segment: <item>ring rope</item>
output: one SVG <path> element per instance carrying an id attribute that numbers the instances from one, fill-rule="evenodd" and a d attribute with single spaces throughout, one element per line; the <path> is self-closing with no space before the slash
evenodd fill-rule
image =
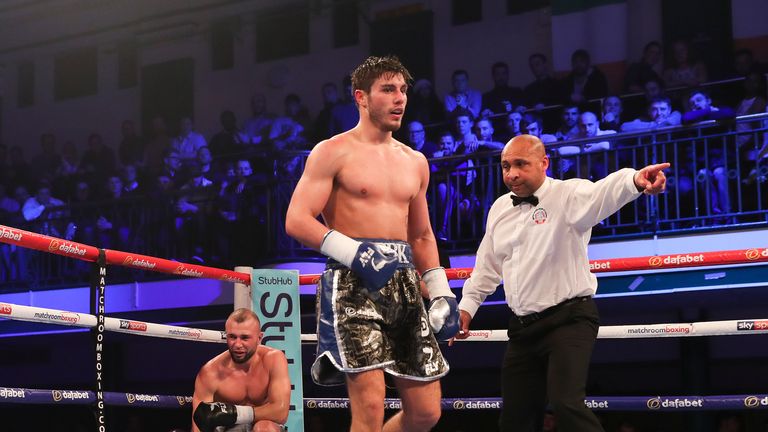
<path id="1" fill-rule="evenodd" d="M 176 326 L 109 317 L 105 317 L 104 326 L 109 331 L 155 337 L 205 342 L 226 343 L 225 332 L 213 330 Z M 0 317 L 14 320 L 47 323 L 59 325 L 91 328 L 97 325 L 97 317 L 90 314 L 5 303 L 0 303 Z"/>
<path id="2" fill-rule="evenodd" d="M 592 272 L 599 273 L 711 266 L 755 263 L 768 261 L 768 248 L 752 248 L 746 249 L 651 256 L 595 260 L 591 260 L 589 264 Z M 107 264 L 191 277 L 215 279 L 250 285 L 250 274 L 191 264 L 145 255 L 105 249 Z M 98 258 L 98 248 L 92 246 L 0 225 L 0 242 L 93 262 Z M 447 277 L 452 280 L 468 279 L 472 272 L 471 268 L 446 269 Z M 316 284 L 320 277 L 317 273 L 299 276 L 299 285 L 309 285 Z"/>
<path id="3" fill-rule="evenodd" d="M 738 395 L 684 396 L 590 396 L 585 399 L 585 405 L 594 411 L 700 411 L 746 409 L 753 410 L 758 409 L 763 410 L 768 409 L 768 394 L 744 394 Z M 0 404 L 63 405 L 90 405 L 97 399 L 93 391 L 68 390 L 53 390 L 0 387 Z M 192 396 L 181 396 L 112 392 L 104 392 L 104 400 L 107 405 L 121 406 L 161 408 L 183 408 L 192 405 Z M 502 398 L 441 398 L 441 406 L 442 410 L 477 410 L 500 409 L 502 405 Z M 349 398 L 303 398 L 303 404 L 306 409 L 349 409 Z M 397 398 L 385 398 L 384 403 L 386 409 L 401 409 L 401 400 Z"/>
<path id="4" fill-rule="evenodd" d="M 598 338 L 605 339 L 630 338 L 680 337 L 764 334 L 768 332 L 768 318 L 701 322 L 601 326 L 598 333 Z M 109 317 L 105 317 L 105 330 L 138 335 L 216 343 L 225 343 L 225 333 L 220 331 L 168 325 Z M 90 314 L 5 303 L 0 303 L 0 317 L 9 319 L 88 328 L 96 326 L 97 318 Z M 461 341 L 508 341 L 506 330 L 471 330 L 469 338 Z M 316 342 L 317 338 L 316 334 L 301 334 L 301 342 Z"/>

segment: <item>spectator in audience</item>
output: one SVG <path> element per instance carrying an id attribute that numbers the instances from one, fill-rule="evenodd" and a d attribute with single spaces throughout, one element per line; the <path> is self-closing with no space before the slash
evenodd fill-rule
<path id="1" fill-rule="evenodd" d="M 205 263 L 207 251 L 211 250 L 212 245 L 208 244 L 208 239 L 206 227 L 211 222 L 213 199 L 216 195 L 213 181 L 205 177 L 199 164 L 192 164 L 190 168 L 189 179 L 180 189 L 181 193 L 176 203 L 176 224 L 177 236 L 181 249 L 181 253 L 189 260 L 198 264 Z"/>
<path id="2" fill-rule="evenodd" d="M 151 122 L 150 136 L 146 143 L 144 155 L 145 155 L 145 162 L 144 167 L 150 172 L 156 172 L 160 170 L 163 164 L 163 159 L 166 151 L 170 146 L 171 139 L 168 133 L 166 121 L 162 116 L 155 116 Z"/>
<path id="3" fill-rule="evenodd" d="M 559 127 L 553 135 L 557 138 L 558 141 L 564 141 L 576 138 L 579 132 L 578 126 L 578 122 L 580 111 L 576 104 L 568 104 L 563 106 L 561 113 L 561 123 Z"/>
<path id="4" fill-rule="evenodd" d="M 522 105 L 523 95 L 522 90 L 518 87 L 511 87 L 509 84 L 509 68 L 507 64 L 503 62 L 497 62 L 492 65 L 491 74 L 493 80 L 494 86 L 491 90 L 482 95 L 482 104 L 483 116 L 488 117 L 497 114 L 507 113 Z"/>
<path id="5" fill-rule="evenodd" d="M 712 105 L 712 101 L 709 93 L 701 89 L 696 89 L 689 94 L 688 101 L 688 111 L 682 117 L 682 123 L 687 124 L 710 120 L 719 120 L 724 119 L 733 118 L 737 115 L 734 110 L 728 107 L 717 107 Z"/>
<path id="6" fill-rule="evenodd" d="M 202 147 L 207 146 L 205 138 L 199 133 L 195 131 L 193 122 L 190 117 L 186 116 L 180 119 L 179 126 L 179 135 L 173 138 L 171 142 L 171 147 L 179 156 L 183 164 L 191 164 L 197 159 L 197 150 Z"/>
<path id="7" fill-rule="evenodd" d="M 173 257 L 178 256 L 177 245 L 173 236 L 174 230 L 174 220 L 172 215 L 175 209 L 174 194 L 177 190 L 172 179 L 163 173 L 152 176 L 152 186 L 148 191 L 149 198 L 152 206 L 155 210 L 146 214 L 143 223 L 143 231 L 145 240 L 152 243 L 156 249 L 158 256 L 164 256 Z"/>
<path id="8" fill-rule="evenodd" d="M 662 48 L 660 43 L 656 41 L 652 41 L 645 45 L 642 57 L 639 62 L 631 64 L 627 71 L 624 81 L 624 91 L 630 93 L 644 92 L 644 83 L 650 80 L 655 80 L 660 81 L 663 72 L 662 63 Z"/>
<path id="9" fill-rule="evenodd" d="M 589 53 L 583 49 L 579 49 L 574 51 L 571 57 L 572 71 L 564 80 L 564 87 L 572 103 L 579 104 L 586 102 L 593 99 L 604 98 L 608 93 L 608 87 L 606 78 L 602 71 L 596 67 L 591 65 L 591 61 Z"/>
<path id="10" fill-rule="evenodd" d="M 438 215 L 442 215 L 442 222 L 438 226 L 438 238 L 447 239 L 449 234 L 451 217 L 456 206 L 458 208 L 459 224 L 468 220 L 474 210 L 480 209 L 480 199 L 475 182 L 478 174 L 474 168 L 478 164 L 470 156 L 478 151 L 494 149 L 480 141 L 472 131 L 473 119 L 471 112 L 462 108 L 458 108 L 451 113 L 459 139 L 456 142 L 453 155 L 464 155 L 465 158 L 449 161 L 440 165 L 442 171 L 436 176 L 443 179 L 439 183 L 437 188 L 438 204 Z"/>
<path id="11" fill-rule="evenodd" d="M 669 98 L 665 96 L 658 96 L 649 103 L 646 117 L 638 118 L 630 122 L 623 123 L 621 126 L 621 131 L 626 132 L 642 130 L 647 130 L 680 125 L 681 121 L 681 114 L 677 111 L 672 110 L 671 102 Z"/>
<path id="12" fill-rule="evenodd" d="M 331 136 L 350 130 L 355 127 L 359 120 L 359 114 L 357 106 L 353 96 L 351 77 L 347 74 L 342 81 L 342 97 L 340 103 L 336 105 L 332 111 Z"/>
<path id="13" fill-rule="evenodd" d="M 525 133 L 538 137 L 544 144 L 554 143 L 558 141 L 554 135 L 543 133 L 543 121 L 540 115 L 529 113 L 523 116 L 522 125 L 521 129 L 525 130 Z"/>
<path id="14" fill-rule="evenodd" d="M 95 214 L 93 204 L 94 198 L 91 193 L 91 188 L 87 181 L 83 180 L 77 180 L 74 184 L 69 192 L 70 200 L 69 206 L 71 219 L 77 228 L 73 240 L 85 244 L 94 245 L 97 243 L 96 236 L 96 222 L 99 216 Z M 88 267 L 84 265 L 77 265 L 82 271 Z"/>
<path id="15" fill-rule="evenodd" d="M 134 121 L 130 120 L 124 120 L 121 125 L 121 129 L 122 139 L 118 148 L 119 162 L 123 165 L 133 164 L 139 167 L 143 167 L 145 163 L 145 157 L 146 145 L 143 138 L 136 133 Z"/>
<path id="16" fill-rule="evenodd" d="M 600 128 L 607 130 L 612 130 L 616 131 L 620 130 L 622 122 L 622 102 L 620 98 L 616 96 L 609 96 L 602 100 L 602 110 Z"/>
<path id="17" fill-rule="evenodd" d="M 106 196 L 107 202 L 98 208 L 99 215 L 95 223 L 97 235 L 97 246 L 126 251 L 133 250 L 132 246 L 132 233 L 125 205 L 121 203 L 124 192 L 124 186 L 120 177 L 116 175 L 111 175 L 106 181 Z"/>
<path id="18" fill-rule="evenodd" d="M 45 178 L 51 181 L 62 164 L 62 157 L 56 152 L 56 136 L 52 133 L 42 133 L 40 139 L 41 153 L 34 157 L 31 162 L 31 169 L 37 174 L 40 179 Z"/>
<path id="19" fill-rule="evenodd" d="M 451 132 L 445 129 L 440 135 L 440 147 L 438 151 L 433 154 L 434 158 L 441 158 L 451 156 L 455 152 L 456 146 L 455 138 Z M 433 165 L 433 171 L 435 171 L 436 166 Z"/>
<path id="20" fill-rule="evenodd" d="M 308 132 L 306 128 L 309 122 L 309 116 L 298 95 L 294 94 L 288 94 L 285 98 L 285 115 L 275 119 L 270 130 L 269 139 L 272 144 L 272 148 L 277 151 L 292 150 L 304 150 L 307 146 L 307 141 L 305 134 Z"/>
<path id="21" fill-rule="evenodd" d="M 334 82 L 327 82 L 322 85 L 321 93 L 323 101 L 323 107 L 319 112 L 313 123 L 313 134 L 312 143 L 315 144 L 332 136 L 330 133 L 332 126 L 332 111 L 335 105 L 339 104 L 339 95 L 338 88 Z"/>
<path id="22" fill-rule="evenodd" d="M 223 168 L 220 164 L 215 164 L 208 146 L 198 149 L 197 156 L 197 164 L 202 174 L 217 184 L 219 184 L 224 180 L 225 176 Z"/>
<path id="23" fill-rule="evenodd" d="M 405 113 L 405 116 L 408 121 L 418 121 L 425 125 L 440 123 L 445 120 L 445 112 L 444 107 L 434 90 L 432 83 L 426 79 L 417 79 L 410 89 L 408 100 L 408 108 Z"/>
<path id="24" fill-rule="evenodd" d="M 249 137 L 237 127 L 237 122 L 235 114 L 230 110 L 223 110 L 220 115 L 220 122 L 222 129 L 211 138 L 209 146 L 211 152 L 215 159 L 228 160 L 235 158 L 237 154 L 243 152 L 250 141 Z"/>
<path id="25" fill-rule="evenodd" d="M 753 52 L 749 49 L 739 49 L 734 54 L 734 62 L 732 71 L 730 77 L 735 78 L 739 78 L 747 76 L 750 72 L 765 73 L 765 66 L 756 61 L 754 58 Z"/>
<path id="26" fill-rule="evenodd" d="M 664 82 L 668 88 L 681 87 L 694 87 L 707 82 L 707 71 L 704 64 L 694 59 L 690 52 L 690 47 L 688 42 L 684 40 L 676 40 L 672 47 L 672 56 L 670 65 L 664 72 Z"/>
<path id="27" fill-rule="evenodd" d="M 219 243 L 218 252 L 229 255 L 234 263 L 249 263 L 255 252 L 253 246 L 254 242 L 258 243 L 263 237 L 264 220 L 265 215 L 263 211 L 266 207 L 262 199 L 265 194 L 259 194 L 258 186 L 252 176 L 253 172 L 250 163 L 247 159 L 240 159 L 236 161 L 235 178 L 230 182 L 222 183 L 219 193 L 217 208 L 218 221 L 215 225 L 222 235 L 216 236 Z"/>
<path id="28" fill-rule="evenodd" d="M 521 129 L 521 124 L 523 116 L 520 112 L 516 111 L 512 111 L 506 115 L 506 133 L 504 138 L 505 142 L 514 137 L 523 133 Z"/>
<path id="29" fill-rule="evenodd" d="M 606 151 L 610 149 L 611 145 L 609 141 L 597 141 L 582 144 L 581 151 L 584 155 L 580 158 L 581 164 L 580 177 L 584 178 L 588 178 L 594 181 L 601 179 L 608 173 L 608 168 L 606 164 Z M 589 138 L 615 134 L 616 130 L 604 130 L 600 129 L 597 117 L 594 113 L 588 111 L 581 114 L 579 121 L 579 138 Z"/>
<path id="30" fill-rule="evenodd" d="M 759 72 L 754 70 L 749 72 L 744 76 L 743 89 L 744 95 L 736 110 L 736 115 L 739 116 L 761 113 L 765 111 L 766 105 L 766 82 L 765 77 Z"/>
<path id="31" fill-rule="evenodd" d="M 88 147 L 81 158 L 79 172 L 87 177 L 92 183 L 103 183 L 106 178 L 116 171 L 114 150 L 104 144 L 101 135 L 97 133 L 92 133 L 88 139 Z"/>
<path id="32" fill-rule="evenodd" d="M 16 226 L 14 216 L 20 211 L 20 207 L 19 203 L 8 195 L 5 184 L 0 181 L 0 224 L 8 226 Z M 15 260 L 14 253 L 17 246 L 5 243 L 0 243 L 0 282 L 5 282 L 16 278 Z"/>
<path id="33" fill-rule="evenodd" d="M 482 118 L 476 122 L 476 136 L 478 137 L 479 141 L 478 145 L 484 149 L 493 150 L 499 150 L 503 148 L 504 144 L 497 141 L 494 137 L 494 129 L 491 121 L 487 118 Z M 519 131 L 520 121 L 517 119 L 517 126 Z M 516 114 L 520 116 L 520 113 L 515 112 L 508 115 Z"/>
<path id="34" fill-rule="evenodd" d="M 434 153 L 438 151 L 438 145 L 426 139 L 426 132 L 422 123 L 418 121 L 411 121 L 408 125 L 408 144 L 411 148 L 420 152 L 428 158 L 433 158 Z"/>
<path id="35" fill-rule="evenodd" d="M 431 161 L 430 168 L 433 173 L 432 177 L 434 181 L 438 186 L 436 190 L 437 202 L 436 221 L 435 225 L 436 233 L 437 240 L 448 240 L 449 226 L 450 217 L 446 218 L 449 203 L 450 177 L 458 162 L 454 160 L 441 160 L 441 158 L 447 158 L 455 154 L 456 144 L 453 134 L 448 130 L 444 130 L 440 136 L 440 149 L 434 155 L 437 160 Z"/>
<path id="36" fill-rule="evenodd" d="M 4 172 L 5 182 L 10 185 L 22 185 L 27 186 L 34 184 L 35 176 L 24 156 L 24 150 L 19 145 L 14 145 L 10 147 L 8 154 L 9 160 L 7 168 Z"/>
<path id="37" fill-rule="evenodd" d="M 24 258 L 24 252 L 20 252 L 19 249 L 25 249 L 12 244 L 0 243 L 0 281 L 15 281 L 20 279 L 24 273 L 19 266 L 19 253 Z M 0 224 L 19 228 L 23 228 L 23 219 L 21 213 L 21 207 L 28 197 L 23 197 L 24 201 L 19 201 L 8 194 L 8 189 L 4 183 L 0 182 Z"/>
<path id="38" fill-rule="evenodd" d="M 731 210 L 730 203 L 728 177 L 728 163 L 734 164 L 734 160 L 738 158 L 738 154 L 733 147 L 725 147 L 713 140 L 704 146 L 700 142 L 697 147 L 697 181 L 702 184 L 705 194 L 709 193 L 710 210 L 713 215 L 728 214 Z M 709 120 L 721 120 L 735 117 L 735 113 L 731 108 L 725 107 L 720 108 L 713 105 L 711 98 L 706 91 L 698 89 L 689 93 L 688 104 L 689 110 L 682 116 L 682 121 L 687 124 Z"/>
<path id="39" fill-rule="evenodd" d="M 756 71 L 752 71 L 745 76 L 743 84 L 744 92 L 744 96 L 739 103 L 735 111 L 736 116 L 741 116 L 761 113 L 765 112 L 767 106 L 766 101 L 766 90 L 765 77 L 760 73 Z M 753 122 L 747 123 L 736 123 L 736 130 L 744 134 L 737 136 L 738 147 L 744 151 L 745 160 L 755 160 L 754 145 L 757 141 L 752 138 L 754 134 L 749 132 L 760 129 L 760 122 Z M 751 149 L 744 147 L 751 143 Z"/>
<path id="40" fill-rule="evenodd" d="M 644 98 L 627 98 L 622 110 L 626 118 L 636 118 L 644 116 L 647 114 L 651 101 L 659 97 L 665 97 L 667 96 L 664 91 L 663 81 L 659 79 L 650 79 L 643 84 L 643 92 Z"/>
<path id="41" fill-rule="evenodd" d="M 64 216 L 64 202 L 57 198 L 51 196 L 51 187 L 49 182 L 42 180 L 39 184 L 35 195 L 27 199 L 22 206 L 22 214 L 25 221 L 30 222 L 36 222 L 32 227 L 33 231 L 43 234 L 58 237 L 63 237 L 64 230 L 60 229 L 59 225 L 61 221 L 57 220 Z"/>
<path id="42" fill-rule="evenodd" d="M 562 103 L 564 96 L 564 92 L 562 88 L 562 84 L 552 76 L 546 56 L 540 53 L 535 53 L 529 56 L 529 67 L 535 79 L 524 88 L 525 106 L 538 109 L 544 106 L 556 105 Z"/>
<path id="43" fill-rule="evenodd" d="M 145 192 L 138 178 L 138 171 L 135 165 L 128 164 L 123 166 L 120 171 L 123 186 L 122 195 L 126 197 L 136 197 L 143 196 Z"/>
<path id="44" fill-rule="evenodd" d="M 251 98 L 250 103 L 252 116 L 247 120 L 243 126 L 243 132 L 246 138 L 245 140 L 253 145 L 261 145 L 267 139 L 273 121 L 275 116 L 267 111 L 266 106 L 266 99 L 263 93 L 254 93 Z"/>
<path id="45" fill-rule="evenodd" d="M 175 150 L 168 148 L 165 153 L 163 159 L 163 165 L 161 170 L 154 175 L 159 176 L 165 176 L 172 182 L 174 191 L 177 189 L 184 183 L 181 160 L 178 153 Z"/>
<path id="46" fill-rule="evenodd" d="M 469 73 L 465 70 L 459 69 L 452 72 L 452 91 L 445 96 L 444 101 L 445 110 L 449 115 L 458 108 L 462 108 L 469 111 L 473 118 L 477 118 L 480 114 L 482 103 L 482 96 L 479 91 L 469 87 Z"/>
<path id="47" fill-rule="evenodd" d="M 63 143 L 61 154 L 61 163 L 56 173 L 57 178 L 73 176 L 78 172 L 80 161 L 77 148 L 73 141 L 68 140 Z"/>

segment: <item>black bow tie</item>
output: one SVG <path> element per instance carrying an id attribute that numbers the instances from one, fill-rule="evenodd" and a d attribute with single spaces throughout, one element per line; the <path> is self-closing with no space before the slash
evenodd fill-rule
<path id="1" fill-rule="evenodd" d="M 517 206 L 524 202 L 526 202 L 532 205 L 533 206 L 537 206 L 539 202 L 539 200 L 535 195 L 531 195 L 526 197 L 522 197 L 514 195 L 510 195 L 513 201 L 513 206 Z"/>

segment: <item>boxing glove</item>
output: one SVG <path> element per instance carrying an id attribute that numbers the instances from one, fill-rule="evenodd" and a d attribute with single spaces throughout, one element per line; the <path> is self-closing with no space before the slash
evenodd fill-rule
<path id="1" fill-rule="evenodd" d="M 201 402 L 197 407 L 194 413 L 193 419 L 198 428 L 202 432 L 214 432 L 217 426 L 223 426 L 228 428 L 237 424 L 249 424 L 253 423 L 254 416 L 252 407 L 248 406 L 242 406 L 220 402 Z"/>
<path id="2" fill-rule="evenodd" d="M 448 340 L 455 336 L 460 329 L 460 323 L 458 305 L 455 296 L 451 291 L 445 271 L 443 267 L 436 267 L 423 272 L 422 279 L 425 283 L 428 290 L 430 299 L 427 310 L 428 320 L 431 328 L 437 340 L 442 341 Z"/>
<path id="3" fill-rule="evenodd" d="M 323 254 L 332 258 L 351 269 L 363 282 L 364 287 L 372 292 L 378 291 L 391 279 L 398 267 L 398 262 L 396 252 L 387 246 L 372 242 L 355 240 L 335 230 L 331 230 L 325 236 L 320 249 Z"/>

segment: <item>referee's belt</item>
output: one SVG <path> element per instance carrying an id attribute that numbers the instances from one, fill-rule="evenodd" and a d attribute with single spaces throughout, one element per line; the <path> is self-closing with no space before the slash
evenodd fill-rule
<path id="1" fill-rule="evenodd" d="M 555 313 L 566 306 L 576 303 L 584 302 L 591 298 L 591 296 L 582 296 L 568 299 L 562 302 L 541 311 L 521 316 L 513 313 L 513 319 L 519 322 L 521 325 L 526 326 L 531 324 L 539 320 L 547 317 Z"/>

